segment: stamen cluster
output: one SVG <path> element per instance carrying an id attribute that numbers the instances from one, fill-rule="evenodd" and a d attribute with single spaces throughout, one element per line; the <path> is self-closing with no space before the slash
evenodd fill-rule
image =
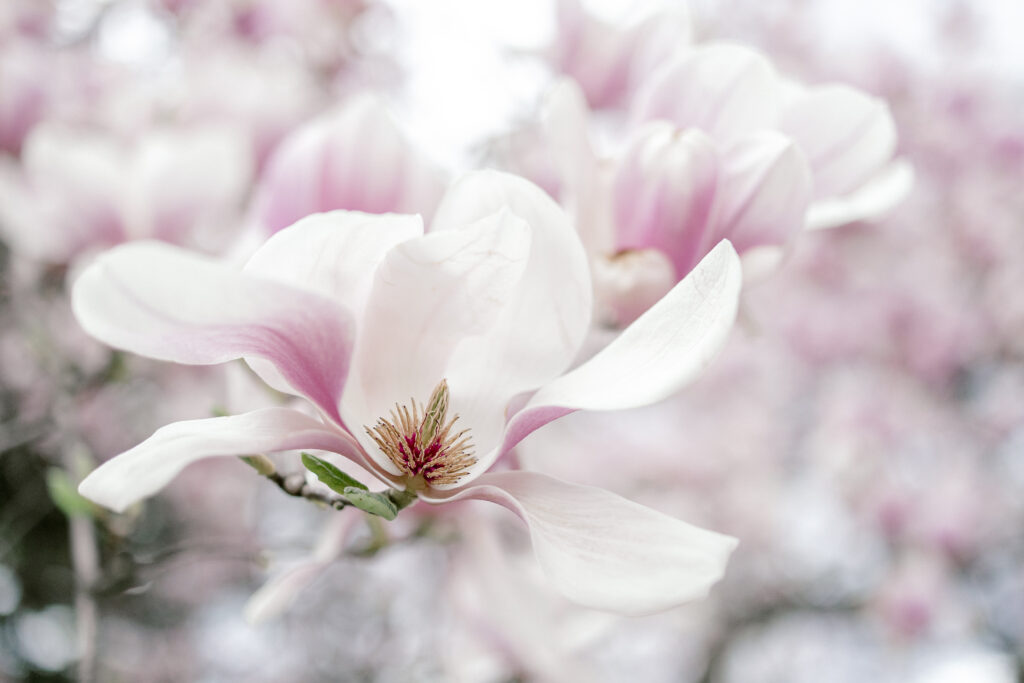
<path id="1" fill-rule="evenodd" d="M 373 428 L 365 427 L 367 433 L 408 480 L 409 488 L 455 484 L 467 474 L 470 468 L 477 460 L 473 454 L 471 437 L 467 428 L 453 434 L 453 427 L 458 418 L 458 414 L 448 421 L 449 391 L 446 381 L 442 380 L 433 391 L 425 407 L 410 399 L 411 407 L 397 404 L 390 412 L 390 421 L 381 417 Z"/>

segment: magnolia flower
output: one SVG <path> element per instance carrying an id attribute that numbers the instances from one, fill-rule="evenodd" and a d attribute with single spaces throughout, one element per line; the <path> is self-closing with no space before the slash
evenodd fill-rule
<path id="1" fill-rule="evenodd" d="M 77 281 L 72 296 L 76 314 L 86 331 L 113 346 L 160 359 L 193 364 L 218 363 L 241 357 L 272 387 L 307 398 L 320 412 L 317 418 L 285 407 L 172 424 L 98 468 L 81 484 L 82 495 L 118 511 L 159 490 L 190 463 L 205 457 L 315 448 L 347 457 L 405 496 L 435 505 L 465 499 L 489 500 L 510 509 L 526 523 L 541 567 L 558 591 L 584 605 L 631 614 L 650 613 L 702 595 L 719 578 L 736 540 L 689 525 L 599 489 L 567 483 L 541 474 L 495 467 L 520 441 L 545 424 L 577 410 L 612 410 L 653 403 L 674 393 L 706 366 L 725 338 L 735 316 L 740 285 L 739 261 L 728 242 L 721 243 L 680 283 L 599 353 L 570 371 L 590 324 L 591 288 L 585 253 L 560 208 L 538 188 L 518 177 L 479 171 L 456 183 L 442 200 L 428 234 L 418 216 L 333 212 L 308 217 L 271 237 L 241 269 L 160 243 L 126 244 L 100 257 Z"/>
<path id="2" fill-rule="evenodd" d="M 652 72 L 635 97 L 632 115 L 635 122 L 667 120 L 682 128 L 699 128 L 727 147 L 756 132 L 775 131 L 794 141 L 809 162 L 813 181 L 812 203 L 805 222 L 808 229 L 823 228 L 881 216 L 902 200 L 910 189 L 914 177 L 908 162 L 894 158 L 897 138 L 895 125 L 886 102 L 848 86 L 836 84 L 808 87 L 780 76 L 765 56 L 752 49 L 728 43 L 711 43 L 681 52 Z"/>
<path id="3" fill-rule="evenodd" d="M 542 124 L 560 180 L 560 200 L 570 208 L 594 265 L 594 283 L 602 316 L 613 325 L 628 324 L 681 280 L 721 239 L 729 239 L 749 270 L 762 269 L 755 259 L 768 250 L 779 252 L 801 231 L 811 194 L 811 173 L 804 155 L 790 138 L 774 130 L 755 130 L 732 136 L 714 137 L 709 128 L 683 127 L 665 119 L 643 123 L 633 130 L 621 152 L 603 160 L 586 136 L 590 115 L 579 87 L 565 79 L 548 93 Z"/>

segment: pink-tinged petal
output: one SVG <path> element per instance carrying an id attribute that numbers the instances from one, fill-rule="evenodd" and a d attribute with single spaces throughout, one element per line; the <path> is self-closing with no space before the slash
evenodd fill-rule
<path id="1" fill-rule="evenodd" d="M 589 607 L 631 615 L 651 614 L 705 596 L 712 585 L 722 577 L 729 557 L 737 543 L 736 539 L 690 525 L 601 489 L 563 482 L 539 473 L 514 471 L 484 474 L 473 485 L 459 492 L 453 499 L 473 498 L 491 501 L 510 509 L 528 525 L 536 557 L 551 584 L 570 600 Z"/>
<path id="2" fill-rule="evenodd" d="M 253 254 L 243 269 L 247 272 L 322 294 L 346 307 L 356 319 L 361 319 L 376 269 L 390 249 L 403 242 L 423 235 L 423 223 L 421 217 L 393 214 L 375 215 L 352 211 L 333 211 L 303 218 L 293 225 L 276 233 Z"/>
<path id="3" fill-rule="evenodd" d="M 715 143 L 704 133 L 695 129 L 683 131 L 668 122 L 655 122 L 643 127 L 632 141 L 621 159 L 613 180 L 613 196 L 617 243 L 620 249 L 658 249 L 668 256 L 675 267 L 677 279 L 684 277 L 712 246 L 719 172 L 719 159 Z"/>
<path id="4" fill-rule="evenodd" d="M 266 360 L 276 369 L 274 377 L 287 383 L 273 386 L 307 397 L 340 424 L 337 406 L 346 380 L 354 334 L 349 312 L 322 296 L 246 274 L 220 262 L 163 243 L 134 242 L 116 248 L 100 256 L 76 281 L 71 298 L 77 320 L 91 335 L 112 346 L 157 359 L 189 364 L 215 364 L 242 357 Z"/>
<path id="5" fill-rule="evenodd" d="M 79 488 L 81 494 L 94 502 L 119 512 L 162 489 L 189 464 L 208 457 L 232 456 L 298 449 L 326 450 L 344 455 L 362 464 L 366 460 L 355 440 L 345 432 L 335 427 L 330 427 L 316 419 L 293 410 L 282 408 L 270 408 L 239 415 L 178 422 L 160 428 L 146 441 L 106 462 L 85 478 Z"/>
<path id="6" fill-rule="evenodd" d="M 444 190 L 444 174 L 414 149 L 401 132 L 387 108 L 372 96 L 359 96 L 341 107 L 306 124 L 282 142 L 269 161 L 267 169 L 258 186 L 255 202 L 255 216 L 268 232 L 275 232 L 310 214 L 339 209 L 379 213 L 432 213 Z"/>
<path id="7" fill-rule="evenodd" d="M 809 161 L 814 175 L 814 199 L 819 200 L 848 194 L 867 182 L 892 159 L 896 144 L 896 127 L 885 101 L 844 85 L 827 85 L 806 90 L 802 95 L 797 95 L 781 114 L 778 128 L 799 143 Z"/>
<path id="8" fill-rule="evenodd" d="M 288 609 L 302 591 L 320 577 L 324 572 L 343 552 L 346 544 L 363 516 L 353 510 L 346 513 L 332 515 L 328 521 L 312 554 L 293 566 L 273 577 L 250 597 L 246 604 L 244 612 L 246 620 L 251 624 L 261 624 L 273 619 Z"/>
<path id="9" fill-rule="evenodd" d="M 592 288 L 587 258 L 578 237 L 561 208 L 538 187 L 521 178 L 491 170 L 468 174 L 452 187 L 439 208 L 430 232 L 456 231 L 478 219 L 506 210 L 529 226 L 529 259 L 510 302 L 503 308 L 494 324 L 477 336 L 462 340 L 447 369 L 454 405 L 474 431 L 476 446 L 483 452 L 497 442 L 504 407 L 514 395 L 543 385 L 570 366 L 588 329 L 592 310 Z"/>
<path id="10" fill-rule="evenodd" d="M 567 78 L 561 78 L 551 89 L 546 96 L 541 115 L 542 142 L 551 158 L 559 179 L 552 193 L 566 209 L 575 226 L 579 238 L 588 254 L 606 253 L 616 247 L 611 202 L 612 165 L 606 160 L 597 159 L 588 134 L 590 114 L 585 98 L 578 84 Z"/>
<path id="11" fill-rule="evenodd" d="M 636 5 L 623 4 L 627 12 L 615 12 L 617 16 L 599 17 L 591 15 L 579 0 L 557 0 L 556 9 L 558 31 L 552 50 L 551 58 L 556 71 L 569 75 L 579 83 L 590 104 L 597 108 L 617 106 L 628 95 L 638 74 L 651 64 L 658 63 L 690 38 L 691 29 L 688 12 L 683 6 L 653 13 L 641 3 Z"/>
<path id="12" fill-rule="evenodd" d="M 855 221 L 878 219 L 890 211 L 906 197 L 913 187 L 915 174 L 912 166 L 906 160 L 898 159 L 885 167 L 866 183 L 845 196 L 821 200 L 813 203 L 808 210 L 806 228 L 811 229 L 823 229 L 835 227 Z"/>
<path id="13" fill-rule="evenodd" d="M 742 279 L 740 260 L 730 244 L 724 240 L 708 254 L 691 273 L 607 346 L 586 362 L 540 389 L 508 423 L 500 452 L 480 460 L 487 465 L 535 430 L 551 421 L 576 410 L 619 410 L 647 405 L 668 397 L 690 382 L 707 366 L 726 340 L 736 316 Z"/>
<path id="14" fill-rule="evenodd" d="M 637 121 L 667 119 L 682 127 L 697 127 L 707 132 L 718 141 L 728 142 L 748 132 L 772 126 L 776 122 L 780 92 L 777 74 L 769 61 L 757 51 L 734 44 L 719 43 L 704 45 L 668 62 L 654 73 L 637 95 L 634 116 Z"/>
<path id="15" fill-rule="evenodd" d="M 390 250 L 376 273 L 358 342 L 352 379 L 345 392 L 345 413 L 362 425 L 372 425 L 380 417 L 387 416 L 395 403 L 408 404 L 409 400 L 425 401 L 439 381 L 446 377 L 450 386 L 453 413 L 466 414 L 467 395 L 482 383 L 480 376 L 465 378 L 452 372 L 453 353 L 467 340 L 488 333 L 512 298 L 526 268 L 532 234 L 525 222 L 506 211 L 481 219 L 463 230 L 434 233 L 403 243 Z M 498 426 L 489 428 L 500 433 L 502 415 L 500 407 L 487 417 L 488 422 L 497 420 Z M 466 417 L 478 438 L 488 429 L 486 422 L 475 423 Z M 358 434 L 372 454 L 378 449 L 362 434 Z"/>
<path id="16" fill-rule="evenodd" d="M 725 149 L 716 234 L 717 238 L 727 238 L 741 254 L 752 248 L 769 245 L 787 245 L 803 228 L 805 216 L 810 201 L 812 180 L 808 164 L 803 154 L 790 138 L 773 131 L 760 131 L 739 140 Z"/>
<path id="17" fill-rule="evenodd" d="M 0 151 L 5 151 L 15 155 L 19 153 L 24 138 L 36 123 L 43 118 L 53 86 L 49 79 L 42 79 L 38 76 L 54 68 L 52 53 L 31 41 L 17 39 L 7 35 L 3 46 L 0 50 L 0 90 L 4 95 L 0 100 Z"/>
<path id="18" fill-rule="evenodd" d="M 576 194 L 587 184 L 587 176 L 592 172 L 597 160 L 588 135 L 590 113 L 583 92 L 577 83 L 566 77 L 558 80 L 546 94 L 541 114 L 541 124 L 544 138 L 562 182 L 562 192 Z"/>

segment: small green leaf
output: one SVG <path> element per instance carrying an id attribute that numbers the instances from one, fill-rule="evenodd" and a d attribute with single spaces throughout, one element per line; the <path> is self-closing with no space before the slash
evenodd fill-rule
<path id="1" fill-rule="evenodd" d="M 68 517 L 83 516 L 89 517 L 93 516 L 95 509 L 92 503 L 77 492 L 68 475 L 64 470 L 54 467 L 47 470 L 46 481 L 49 494 L 54 504 Z"/>
<path id="2" fill-rule="evenodd" d="M 315 474 L 320 481 L 337 493 L 344 494 L 348 488 L 352 488 L 356 490 L 367 491 L 368 487 L 344 472 L 331 463 L 327 461 L 307 453 L 301 453 L 302 464 L 310 471 Z"/>
<path id="3" fill-rule="evenodd" d="M 348 487 L 342 492 L 352 505 L 370 514 L 378 516 L 390 521 L 396 518 L 399 508 L 384 494 L 371 492 L 353 487 Z"/>

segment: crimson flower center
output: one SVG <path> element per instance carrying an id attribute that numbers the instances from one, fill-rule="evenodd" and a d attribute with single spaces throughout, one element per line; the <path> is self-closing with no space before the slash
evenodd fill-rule
<path id="1" fill-rule="evenodd" d="M 390 412 L 390 420 L 380 417 L 373 428 L 364 427 L 367 433 L 405 478 L 407 487 L 414 490 L 432 486 L 457 484 L 477 461 L 468 429 L 453 430 L 458 414 L 448 420 L 449 392 L 446 381 L 442 380 L 433 391 L 425 406 L 410 398 L 410 405 L 396 405 Z"/>

